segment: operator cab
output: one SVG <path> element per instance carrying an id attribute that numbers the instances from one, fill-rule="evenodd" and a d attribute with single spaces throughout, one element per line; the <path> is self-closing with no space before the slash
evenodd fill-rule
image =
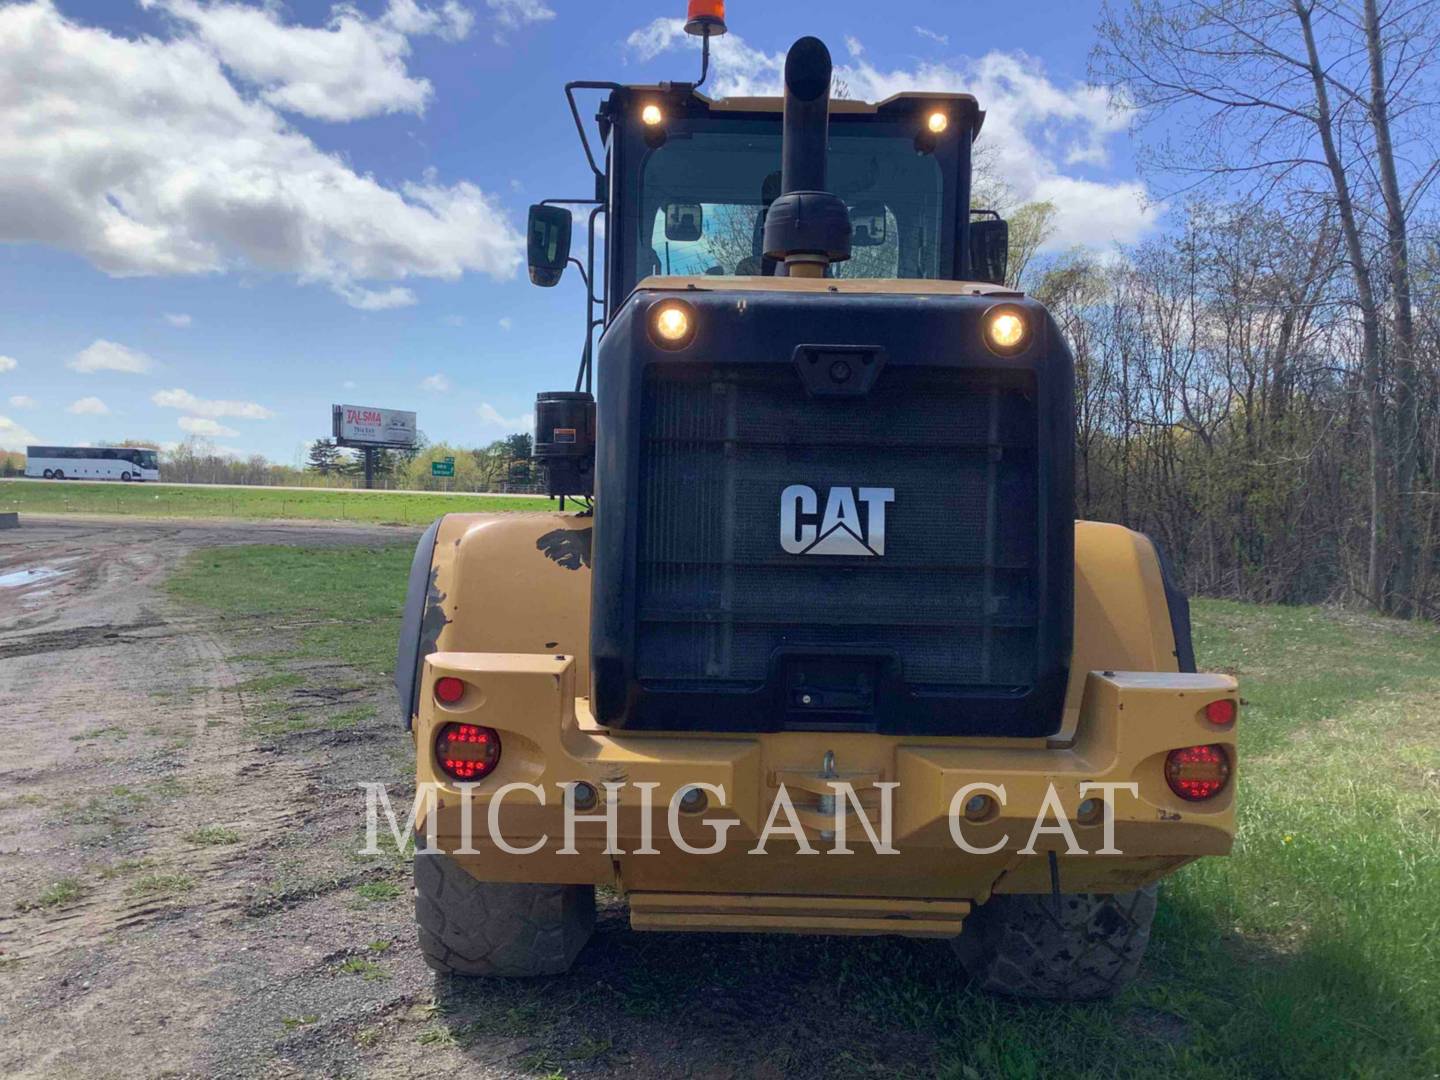
<path id="1" fill-rule="evenodd" d="M 753 98 L 714 102 L 694 91 L 666 93 L 661 87 L 629 87 L 613 92 L 601 114 L 613 177 L 611 195 L 614 254 L 608 280 L 614 296 L 623 296 L 645 277 L 701 275 L 774 276 L 778 262 L 764 255 L 763 238 L 765 215 L 781 192 L 781 99 Z M 982 118 L 973 96 L 903 94 L 876 105 L 841 100 L 830 105 L 829 188 L 846 203 L 853 226 L 851 259 L 831 265 L 826 276 L 837 278 L 968 279 L 974 261 L 962 259 L 961 209 L 969 204 L 970 142 Z"/>
<path id="2" fill-rule="evenodd" d="M 565 88 L 596 185 L 592 199 L 551 199 L 530 207 L 527 231 L 530 278 L 543 287 L 558 285 L 568 264 L 578 266 L 586 293 L 586 334 L 574 391 L 543 392 L 537 399 L 535 454 L 546 466 L 548 493 L 557 497 L 593 495 L 593 480 L 586 463 L 593 451 L 592 352 L 595 332 L 607 326 L 635 287 L 649 277 L 722 276 L 786 276 L 786 266 L 763 251 L 766 219 L 781 191 L 784 99 L 757 97 L 711 100 L 690 84 L 626 85 L 574 82 Z M 826 278 L 972 281 L 1003 285 L 1007 269 L 1008 225 L 992 211 L 971 209 L 972 146 L 986 115 L 970 94 L 901 93 L 877 104 L 845 100 L 828 104 L 827 186 L 846 206 L 851 226 L 851 255 L 824 268 Z M 583 126 L 576 91 L 609 90 L 596 113 L 600 153 L 596 153 Z M 571 255 L 572 205 L 590 205 L 586 262 Z M 597 219 L 605 218 L 601 273 L 596 272 Z"/>

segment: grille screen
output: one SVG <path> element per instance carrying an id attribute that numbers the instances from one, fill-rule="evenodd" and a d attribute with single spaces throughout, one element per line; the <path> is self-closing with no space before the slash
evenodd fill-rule
<path id="1" fill-rule="evenodd" d="M 777 648 L 860 646 L 898 657 L 911 686 L 1027 688 L 1036 675 L 1038 494 L 1036 460 L 1037 422 L 1033 392 L 1011 374 L 889 367 L 864 397 L 811 398 L 791 367 L 653 365 L 644 388 L 637 579 L 637 675 L 649 686 L 679 689 L 748 689 L 764 682 Z M 884 556 L 788 555 L 781 545 L 781 492 L 797 483 L 814 489 L 822 512 L 832 488 L 893 487 L 895 498 L 886 508 Z"/>

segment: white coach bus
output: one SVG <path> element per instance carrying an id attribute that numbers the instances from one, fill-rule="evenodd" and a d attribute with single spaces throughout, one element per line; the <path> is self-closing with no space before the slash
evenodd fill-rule
<path id="1" fill-rule="evenodd" d="M 153 448 L 28 446 L 25 476 L 48 479 L 79 479 L 133 481 L 159 481 L 158 451 Z"/>

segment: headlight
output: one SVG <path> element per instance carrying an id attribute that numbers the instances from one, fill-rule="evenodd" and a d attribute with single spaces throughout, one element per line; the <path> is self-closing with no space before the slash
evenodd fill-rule
<path id="1" fill-rule="evenodd" d="M 990 349 L 997 354 L 1006 356 L 1018 354 L 1028 345 L 1030 334 L 1029 320 L 1023 309 L 1008 305 L 999 305 L 987 311 L 983 319 L 985 340 Z"/>
<path id="2" fill-rule="evenodd" d="M 927 119 L 927 126 L 929 131 L 933 134 L 938 135 L 944 132 L 948 126 L 948 117 L 944 112 L 938 111 L 930 113 Z"/>
<path id="3" fill-rule="evenodd" d="M 641 118 L 643 123 L 647 126 L 654 126 L 660 124 L 663 119 L 663 114 L 661 109 L 656 104 L 646 104 L 641 111 Z"/>
<path id="4" fill-rule="evenodd" d="M 651 307 L 648 316 L 652 340 L 661 348 L 669 350 L 682 349 L 692 342 L 696 329 L 695 310 L 687 303 L 677 300 L 663 300 Z"/>

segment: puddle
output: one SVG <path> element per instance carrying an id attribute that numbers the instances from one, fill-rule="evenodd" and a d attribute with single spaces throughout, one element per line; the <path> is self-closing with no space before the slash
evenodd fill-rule
<path id="1" fill-rule="evenodd" d="M 61 575 L 65 572 L 59 569 L 46 567 L 38 567 L 0 575 L 0 588 L 18 588 L 50 580 Z"/>

